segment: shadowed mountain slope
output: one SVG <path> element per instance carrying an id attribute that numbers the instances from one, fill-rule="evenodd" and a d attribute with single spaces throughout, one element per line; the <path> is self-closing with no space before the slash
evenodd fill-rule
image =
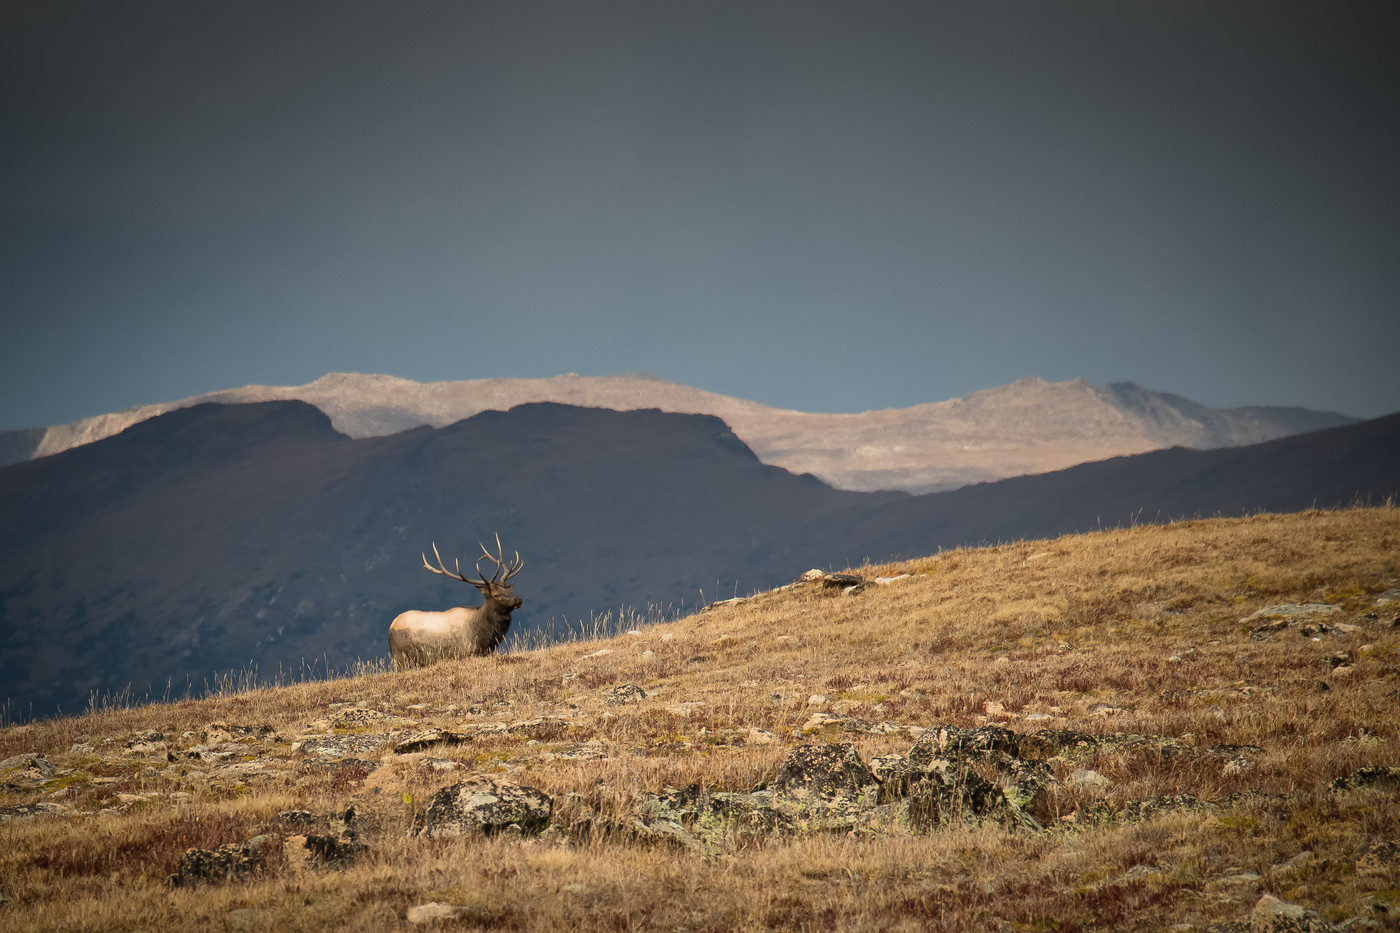
<path id="1" fill-rule="evenodd" d="M 254 666 L 263 673 L 384 656 L 387 624 L 401 610 L 473 604 L 476 592 L 423 571 L 418 555 L 436 541 L 446 557 L 472 559 L 478 542 L 496 535 L 525 558 L 513 633 L 556 630 L 607 610 L 694 602 L 771 587 L 813 566 L 832 567 L 983 541 L 1042 535 L 1185 514 L 1233 514 L 1384 498 L 1400 492 L 1400 415 L 1239 450 L 1170 450 L 933 495 L 845 492 L 762 463 L 715 417 L 535 404 L 481 415 L 440 429 L 420 428 L 387 437 L 352 439 L 336 432 L 326 416 L 303 402 L 274 402 L 234 406 L 209 404 L 166 414 L 99 442 L 0 470 L 0 673 L 16 717 L 75 710 L 93 691 L 199 689 L 215 671 Z"/>

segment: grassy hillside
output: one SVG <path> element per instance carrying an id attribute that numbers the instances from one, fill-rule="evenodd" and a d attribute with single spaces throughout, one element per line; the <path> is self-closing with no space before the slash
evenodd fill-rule
<path id="1" fill-rule="evenodd" d="M 428 919 L 453 929 L 578 930 L 977 930 L 1200 929 L 1280 913 L 1274 928 L 1376 927 L 1400 916 L 1400 781 L 1399 681 L 1400 569 L 1400 510 L 1384 508 L 1189 522 L 950 552 L 897 565 L 856 568 L 865 579 L 909 575 L 848 594 L 819 582 L 796 585 L 617 637 L 391 673 L 126 709 L 0 729 L 0 929 L 408 929 Z M 536 788 L 553 799 L 549 822 L 489 834 L 436 835 L 438 789 L 486 777 Z M 825 796 L 793 768 L 814 747 L 840 756 L 852 789 Z M 223 878 L 201 881 L 188 849 L 224 847 Z"/>

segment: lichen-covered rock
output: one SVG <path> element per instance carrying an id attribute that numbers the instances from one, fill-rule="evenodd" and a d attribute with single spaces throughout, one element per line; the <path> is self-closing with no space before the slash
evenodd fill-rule
<path id="1" fill-rule="evenodd" d="M 343 758 L 376 753 L 391 743 L 396 744 L 407 738 L 409 734 L 404 732 L 335 735 L 319 735 L 302 737 L 292 743 L 292 750 L 308 756 L 318 756 L 322 758 Z"/>
<path id="2" fill-rule="evenodd" d="M 438 836 L 483 833 L 490 835 L 506 831 L 514 826 L 527 835 L 538 834 L 549 825 L 553 804 L 550 796 L 533 787 L 483 777 L 442 788 L 433 797 L 422 819 L 419 831 L 426 836 Z"/>
<path id="3" fill-rule="evenodd" d="M 881 783 L 881 801 L 885 802 L 894 799 L 901 798 L 907 794 L 916 771 L 904 755 L 893 754 L 874 758 L 870 761 L 870 768 L 873 774 Z"/>
<path id="4" fill-rule="evenodd" d="M 46 803 L 36 803 L 34 804 L 5 806 L 0 808 L 0 824 L 14 820 L 48 814 L 55 814 L 69 812 L 71 808 L 61 805 Z"/>
<path id="5" fill-rule="evenodd" d="M 1050 788 L 1057 782 L 1048 766 L 1042 762 L 1016 760 L 1002 774 L 1001 785 L 1003 793 L 1008 803 L 1033 821 L 1034 825 L 1022 820 L 1029 828 L 1039 829 L 1048 824 L 1055 818 L 1050 808 Z"/>
<path id="6" fill-rule="evenodd" d="M 1362 876 L 1375 875 L 1384 875 L 1400 866 L 1400 841 L 1391 840 L 1371 843 L 1355 862 L 1357 873 Z"/>
<path id="7" fill-rule="evenodd" d="M 329 835 L 309 834 L 304 837 L 302 844 L 309 856 L 310 865 L 321 867 L 343 869 L 348 867 L 369 851 L 369 847 L 362 843 Z"/>
<path id="8" fill-rule="evenodd" d="M 1146 821 L 1164 813 L 1213 810 L 1215 805 L 1190 794 L 1176 794 L 1159 796 L 1130 801 L 1117 810 L 1102 802 L 1085 806 L 1077 810 L 1070 822 L 1087 824 L 1109 822 L 1124 823 Z"/>
<path id="9" fill-rule="evenodd" d="M 473 737 L 470 733 L 440 729 L 430 729 L 414 733 L 396 744 L 393 749 L 396 754 L 406 754 L 420 752 L 432 747 L 441 746 L 453 746 L 473 742 Z"/>
<path id="10" fill-rule="evenodd" d="M 57 770 L 46 758 L 36 753 L 27 753 L 10 757 L 0 762 L 0 786 L 29 787 L 41 784 L 56 776 Z"/>
<path id="11" fill-rule="evenodd" d="M 1019 753 L 1021 738 L 1019 734 L 1001 727 L 989 725 L 967 730 L 942 724 L 931 728 L 922 735 L 911 749 L 908 758 L 915 767 L 926 769 L 934 767 L 936 761 L 957 758 L 996 761 L 1004 757 L 1015 758 Z"/>
<path id="12" fill-rule="evenodd" d="M 857 799 L 868 797 L 872 800 L 878 795 L 880 782 L 860 758 L 854 747 L 847 742 L 827 745 L 804 745 L 793 749 L 779 766 L 772 789 L 784 796 Z"/>
<path id="13" fill-rule="evenodd" d="M 1019 743 L 1018 758 L 1029 761 L 1040 761 L 1057 756 L 1074 757 L 1095 751 L 1101 743 L 1097 736 L 1071 730 L 1041 730 L 1034 733 L 1022 736 Z"/>
<path id="14" fill-rule="evenodd" d="M 1020 822 L 1017 812 L 1006 799 L 1000 787 L 972 771 L 932 772 L 912 785 L 907 799 L 908 825 L 914 832 L 925 832 L 942 827 L 977 824 L 989 820 L 1010 824 Z"/>
<path id="15" fill-rule="evenodd" d="M 1365 788 L 1374 788 L 1394 791 L 1400 789 L 1400 767 L 1390 766 L 1374 766 L 1360 768 L 1347 776 L 1335 779 L 1331 785 L 1333 790 L 1344 791 Z"/>
<path id="16" fill-rule="evenodd" d="M 774 805 L 773 795 L 768 791 L 749 794 L 733 793 L 716 793 L 709 799 L 709 813 L 725 821 L 732 832 L 740 836 L 763 836 L 790 830 L 793 825 L 793 820 Z"/>
<path id="17" fill-rule="evenodd" d="M 622 705 L 630 703 L 637 703 L 649 696 L 645 691 L 633 684 L 627 683 L 614 686 L 604 693 L 604 701 L 606 705 Z"/>
<path id="18" fill-rule="evenodd" d="M 266 870 L 266 860 L 260 847 L 248 844 L 229 844 L 211 850 L 196 848 L 188 849 L 179 859 L 175 873 L 167 877 L 166 884 L 172 886 L 187 886 L 202 882 L 242 880 Z"/>

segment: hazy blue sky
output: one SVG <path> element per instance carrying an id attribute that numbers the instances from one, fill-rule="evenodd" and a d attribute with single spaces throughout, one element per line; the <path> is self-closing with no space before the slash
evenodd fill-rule
<path id="1" fill-rule="evenodd" d="M 940 400 L 1030 376 L 1136 382 L 1213 405 L 1296 404 L 1368 416 L 1400 409 L 1400 97 L 1400 3 L 1307 2 L 770 2 L 356 3 L 6 0 L 0 17 L 0 429 L 42 425 L 252 382 L 303 383 L 332 370 L 383 372 L 421 380 L 639 371 L 776 405 L 814 410 L 858 410 Z"/>

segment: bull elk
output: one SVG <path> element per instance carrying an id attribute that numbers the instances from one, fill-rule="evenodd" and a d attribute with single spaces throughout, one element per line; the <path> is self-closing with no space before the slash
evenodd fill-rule
<path id="1" fill-rule="evenodd" d="M 477 578 L 469 578 L 462 573 L 459 560 L 454 562 L 455 571 L 447 569 L 434 543 L 433 548 L 438 565 L 434 568 L 422 554 L 425 569 L 473 585 L 485 597 L 484 605 L 477 607 L 460 607 L 439 611 L 407 611 L 394 618 L 389 630 L 389 645 L 395 670 L 402 670 L 430 664 L 440 660 L 490 655 L 503 639 L 511 622 L 511 612 L 522 604 L 509 582 L 524 566 L 517 551 L 512 562 L 505 561 L 498 534 L 498 552 L 494 556 L 481 544 L 483 557 L 476 559 Z M 497 566 L 490 580 L 481 575 L 480 563 L 485 558 Z"/>

